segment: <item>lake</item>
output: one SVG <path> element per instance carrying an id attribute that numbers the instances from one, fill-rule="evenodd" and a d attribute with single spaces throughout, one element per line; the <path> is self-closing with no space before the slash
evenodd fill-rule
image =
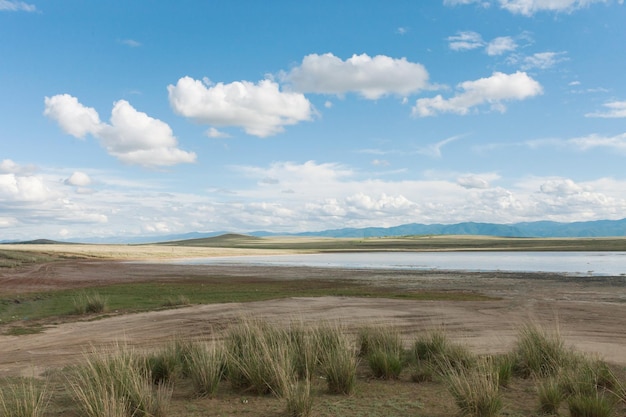
<path id="1" fill-rule="evenodd" d="M 201 265 L 232 265 L 299 266 L 339 268 L 427 270 L 472 271 L 544 272 L 560 273 L 584 276 L 613 276 L 626 275 L 626 252 L 496 252 L 370 252 L 251 256 L 200 258 L 171 261 L 171 263 Z"/>

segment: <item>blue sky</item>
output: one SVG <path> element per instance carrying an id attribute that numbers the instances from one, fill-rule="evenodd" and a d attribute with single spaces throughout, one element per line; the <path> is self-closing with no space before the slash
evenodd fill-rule
<path id="1" fill-rule="evenodd" d="M 579 0 L 277 1 L 30 1 L 0 0 L 0 239 L 142 236 L 199 231 L 252 231 L 295 232 L 347 227 L 392 226 L 406 223 L 513 222 L 547 220 L 566 222 L 626 218 L 626 8 L 620 0 Z"/>

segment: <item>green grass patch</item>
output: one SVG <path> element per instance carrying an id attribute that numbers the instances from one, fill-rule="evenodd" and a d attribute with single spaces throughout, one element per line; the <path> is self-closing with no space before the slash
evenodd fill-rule
<path id="1" fill-rule="evenodd" d="M 58 256 L 54 256 L 42 253 L 27 251 L 0 250 L 0 268 L 14 268 L 27 265 L 49 262 L 58 259 Z"/>
<path id="2" fill-rule="evenodd" d="M 495 299 L 483 295 L 463 292 L 420 292 L 384 287 L 375 287 L 354 281 L 332 280 L 277 280 L 228 277 L 207 277 L 188 279 L 182 278 L 176 282 L 118 284 L 100 287 L 94 287 L 90 290 L 106 301 L 107 311 L 117 313 L 156 310 L 180 305 L 183 299 L 184 304 L 203 304 L 259 301 L 292 297 L 344 296 L 353 297 L 373 297 L 415 300 L 483 301 Z M 0 300 L 0 323 L 8 323 L 18 321 L 68 317 L 76 314 L 75 301 L 85 294 L 85 290 L 60 290 L 26 295 L 7 296 Z"/>
<path id="3" fill-rule="evenodd" d="M 22 326 L 12 326 L 7 329 L 4 333 L 4 335 L 13 336 L 20 336 L 24 335 L 37 334 L 43 332 L 46 327 L 36 324 L 32 325 Z"/>

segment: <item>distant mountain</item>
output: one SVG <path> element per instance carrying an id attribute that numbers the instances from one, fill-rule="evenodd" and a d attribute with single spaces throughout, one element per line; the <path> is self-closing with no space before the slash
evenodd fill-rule
<path id="1" fill-rule="evenodd" d="M 434 224 L 428 225 L 415 223 L 386 228 L 377 227 L 361 228 L 348 228 L 311 232 L 299 233 L 298 236 L 309 236 L 359 238 L 388 236 L 427 235 L 478 235 L 508 237 L 605 237 L 626 236 L 626 219 L 619 220 L 604 220 L 584 222 L 564 223 L 546 221 L 505 224 L 467 222 L 448 225 L 440 224 Z"/>
<path id="2" fill-rule="evenodd" d="M 526 222 L 511 224 L 505 224 L 466 222 L 454 224 L 423 224 L 413 223 L 390 227 L 345 228 L 313 232 L 291 233 L 276 233 L 265 231 L 258 231 L 247 233 L 248 236 L 262 237 L 279 236 L 308 236 L 344 238 L 388 237 L 416 235 L 476 235 L 506 237 L 611 237 L 626 236 L 626 218 L 619 220 L 603 220 L 583 222 L 564 223 L 548 221 Z M 101 238 L 73 238 L 72 242 L 88 243 L 127 244 L 138 244 L 194 240 L 210 238 L 226 235 L 231 237 L 237 235 L 230 235 L 225 231 L 218 232 L 195 232 L 169 235 L 129 237 L 125 236 Z M 22 243 L 63 243 L 42 239 Z M 6 241 L 1 243 L 10 243 Z"/>

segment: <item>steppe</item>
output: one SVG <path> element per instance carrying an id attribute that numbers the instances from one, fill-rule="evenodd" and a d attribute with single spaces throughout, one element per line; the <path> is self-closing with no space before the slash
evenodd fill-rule
<path id="1" fill-rule="evenodd" d="M 89 349 L 120 343 L 145 348 L 158 346 L 176 337 L 207 339 L 219 336 L 223 330 L 243 317 L 254 317 L 277 323 L 296 321 L 306 323 L 339 322 L 352 332 L 367 324 L 381 324 L 398 327 L 408 346 L 415 335 L 426 329 L 443 327 L 448 335 L 479 353 L 500 353 L 510 350 L 520 325 L 530 321 L 559 330 L 567 344 L 580 351 L 595 355 L 622 369 L 626 366 L 626 276 L 590 277 L 535 273 L 345 269 L 240 265 L 180 265 L 164 262 L 171 259 L 256 254 L 307 253 L 328 250 L 586 250 L 626 250 L 626 240 L 616 239 L 582 242 L 578 240 L 526 240 L 520 243 L 513 240 L 485 238 L 430 238 L 429 244 L 417 239 L 343 241 L 275 239 L 261 240 L 230 237 L 232 239 L 164 245 L 2 245 L 0 251 L 24 254 L 26 260 L 9 267 L 0 268 L 0 314 L 25 303 L 36 305 L 50 293 L 104 290 L 122 285 L 132 289 L 154 286 L 165 291 L 191 284 L 187 289 L 228 285 L 249 289 L 245 296 L 221 296 L 221 302 L 192 302 L 170 307 L 113 307 L 106 313 L 83 316 L 68 314 L 45 314 L 35 317 L 6 317 L 0 325 L 0 377 L 41 375 L 74 363 Z M 14 330 L 34 328 L 27 335 Z"/>

